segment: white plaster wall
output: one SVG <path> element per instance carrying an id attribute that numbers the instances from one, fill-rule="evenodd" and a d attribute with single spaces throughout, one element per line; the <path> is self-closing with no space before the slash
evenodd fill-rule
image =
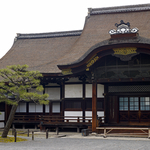
<path id="1" fill-rule="evenodd" d="M 45 112 L 48 113 L 49 113 L 49 105 L 45 105 Z"/>
<path id="2" fill-rule="evenodd" d="M 4 122 L 0 122 L 0 128 L 4 128 Z"/>
<path id="3" fill-rule="evenodd" d="M 45 88 L 45 93 L 49 94 L 48 100 L 59 100 L 60 98 L 60 87 L 56 88 Z"/>
<path id="4" fill-rule="evenodd" d="M 78 119 L 76 118 L 81 117 L 82 119 L 83 112 L 81 111 L 65 111 L 64 113 L 65 119 L 67 119 L 70 121 L 68 122 L 77 122 L 77 120 L 69 120 L 70 119 Z M 74 118 L 72 117 L 69 116 L 74 116 Z M 66 121 L 66 120 L 65 120 L 65 121 Z"/>
<path id="5" fill-rule="evenodd" d="M 52 106 L 52 112 L 55 113 L 60 113 L 60 103 L 59 102 L 57 103 L 53 103 Z"/>
<path id="6" fill-rule="evenodd" d="M 85 116 L 92 117 L 92 111 L 85 111 Z"/>
<path id="7" fill-rule="evenodd" d="M 85 111 L 85 116 L 93 117 L 92 116 L 92 111 Z M 104 116 L 104 111 L 97 111 L 97 113 L 98 117 Z"/>
<path id="8" fill-rule="evenodd" d="M 92 119 L 92 111 L 85 111 L 85 119 L 87 119 L 85 122 L 88 122 L 88 119 L 90 119 L 91 120 Z M 92 121 L 91 121 L 92 122 Z"/>
<path id="9" fill-rule="evenodd" d="M 29 112 L 35 112 L 36 111 L 35 107 L 35 103 L 29 103 Z"/>
<path id="10" fill-rule="evenodd" d="M 85 119 L 92 119 L 92 115 L 92 111 L 85 111 Z M 104 115 L 104 111 L 97 111 L 98 118 L 99 117 L 103 117 Z M 88 122 L 88 121 L 89 120 L 85 121 Z M 87 116 L 88 118 L 86 118 Z M 89 118 L 90 116 L 91 118 Z"/>
<path id="11" fill-rule="evenodd" d="M 26 113 L 26 103 L 19 103 L 17 108 L 16 112 L 21 112 Z"/>
<path id="12" fill-rule="evenodd" d="M 65 98 L 82 98 L 83 96 L 83 85 L 81 84 L 66 84 L 65 87 Z"/>
<path id="13" fill-rule="evenodd" d="M 100 84 L 97 84 L 97 97 L 99 98 L 103 98 L 104 96 L 103 97 L 104 89 L 104 85 Z"/>
<path id="14" fill-rule="evenodd" d="M 33 103 L 29 103 L 29 110 L 30 114 L 32 112 L 36 113 L 35 112 L 39 113 L 40 111 L 42 114 L 43 110 L 43 105 Z"/>
<path id="15" fill-rule="evenodd" d="M 0 116 L 0 120 L 5 120 L 5 112 L 1 112 Z M 0 128 L 3 128 L 4 126 L 4 122 L 0 122 Z"/>
<path id="16" fill-rule="evenodd" d="M 92 84 L 86 84 L 85 87 L 85 94 L 86 98 L 92 98 Z"/>
<path id="17" fill-rule="evenodd" d="M 104 115 L 104 111 L 97 111 L 98 118 L 99 117 L 103 117 Z"/>
<path id="18" fill-rule="evenodd" d="M 43 110 L 43 105 L 38 104 L 34 105 L 36 106 L 36 112 L 41 112 L 42 114 Z"/>
<path id="19" fill-rule="evenodd" d="M 21 103 L 19 104 L 20 106 L 20 112 L 26 112 L 26 103 Z"/>
<path id="20" fill-rule="evenodd" d="M 85 90 L 86 88 L 85 93 L 86 98 L 92 98 L 92 84 L 86 84 Z M 103 97 L 104 89 L 104 85 L 100 84 L 97 84 L 97 97 L 99 98 L 103 98 L 104 96 Z"/>
<path id="21" fill-rule="evenodd" d="M 0 120 L 5 120 L 5 112 L 0 112 Z"/>

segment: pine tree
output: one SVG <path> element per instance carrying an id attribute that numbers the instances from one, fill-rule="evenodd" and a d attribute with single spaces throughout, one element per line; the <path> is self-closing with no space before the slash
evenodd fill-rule
<path id="1" fill-rule="evenodd" d="M 48 98 L 48 94 L 44 94 L 42 95 L 38 94 L 38 91 L 43 91 L 43 87 L 44 86 L 40 85 L 40 78 L 42 78 L 42 74 L 39 73 L 41 72 L 35 71 L 29 71 L 27 65 L 12 65 L 14 66 L 9 66 L 5 69 L 0 69 L 0 102 L 4 102 L 8 104 L 12 105 L 11 111 L 8 119 L 4 128 L 4 130 L 2 134 L 2 137 L 7 137 L 8 133 L 14 118 L 15 113 L 17 109 L 18 104 L 22 101 L 26 101 L 27 102 L 32 101 L 36 103 L 48 105 L 49 101 L 45 99 Z M 36 92 L 29 92 L 32 88 L 36 88 Z"/>

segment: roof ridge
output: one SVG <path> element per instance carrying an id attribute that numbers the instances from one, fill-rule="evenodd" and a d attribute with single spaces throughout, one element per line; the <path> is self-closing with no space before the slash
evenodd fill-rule
<path id="1" fill-rule="evenodd" d="M 137 5 L 131 5 L 121 6 L 111 7 L 97 8 L 89 8 L 88 11 L 89 11 L 89 15 L 105 14 L 108 13 L 115 13 L 128 12 L 143 11 L 150 10 L 150 4 L 141 4 Z"/>
<path id="2" fill-rule="evenodd" d="M 74 31 L 69 31 L 55 32 L 42 33 L 38 33 L 24 34 L 18 33 L 16 39 L 16 40 L 19 39 L 28 39 L 43 38 L 47 38 L 58 37 L 73 36 L 80 36 L 82 32 L 82 30 L 72 30 Z"/>

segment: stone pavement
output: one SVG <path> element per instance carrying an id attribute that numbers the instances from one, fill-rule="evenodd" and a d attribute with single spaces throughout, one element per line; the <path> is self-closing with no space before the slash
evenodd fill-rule
<path id="1" fill-rule="evenodd" d="M 55 133 L 49 133 L 49 137 L 50 138 L 46 139 L 45 133 L 41 132 L 43 133 L 37 133 L 36 132 L 35 137 L 33 142 L 31 137 L 23 137 L 28 139 L 29 140 L 24 142 L 10 143 L 0 143 L 0 150 L 149 150 L 150 148 L 150 139 L 146 138 L 142 138 L 124 137 L 110 137 L 104 138 L 101 136 L 94 135 L 84 136 L 83 137 L 81 133 L 73 133 L 69 132 L 65 133 L 60 133 L 58 137 Z"/>

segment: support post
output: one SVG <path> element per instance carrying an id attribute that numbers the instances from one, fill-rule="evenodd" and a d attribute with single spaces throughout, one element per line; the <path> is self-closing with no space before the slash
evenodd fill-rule
<path id="1" fill-rule="evenodd" d="M 97 83 L 94 81 L 92 84 L 92 132 L 96 132 L 97 118 Z"/>
<path id="2" fill-rule="evenodd" d="M 27 136 L 29 137 L 29 130 L 28 128 Z"/>
<path id="3" fill-rule="evenodd" d="M 46 131 L 46 139 L 48 139 L 48 128 Z"/>
<path id="4" fill-rule="evenodd" d="M 17 133 L 15 129 L 14 138 L 14 142 L 18 141 L 17 140 Z"/>
<path id="5" fill-rule="evenodd" d="M 15 135 L 16 129 L 14 127 L 12 130 L 12 135 Z"/>
<path id="6" fill-rule="evenodd" d="M 77 127 L 77 133 L 80 133 L 80 129 L 81 128 Z"/>
<path id="7" fill-rule="evenodd" d="M 32 131 L 32 140 L 34 140 L 34 131 Z"/>
<path id="8" fill-rule="evenodd" d="M 56 127 L 56 135 L 59 135 L 59 127 Z"/>
<path id="9" fill-rule="evenodd" d="M 104 138 L 106 138 L 106 128 L 104 128 Z"/>

